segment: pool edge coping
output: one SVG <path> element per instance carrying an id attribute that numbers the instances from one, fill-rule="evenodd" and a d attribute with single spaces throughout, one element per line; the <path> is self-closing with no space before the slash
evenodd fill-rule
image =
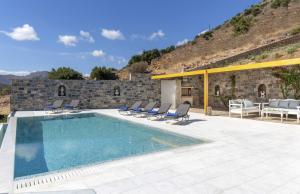
<path id="1" fill-rule="evenodd" d="M 4 166 L 3 170 L 0 171 L 0 180 L 1 184 L 0 187 L 0 192 L 7 192 L 12 193 L 13 191 L 14 185 L 13 187 L 14 181 L 14 158 L 15 148 L 16 132 L 17 118 L 12 116 L 9 120 L 5 135 L 4 136 L 1 149 L 0 152 L 0 166 Z"/>

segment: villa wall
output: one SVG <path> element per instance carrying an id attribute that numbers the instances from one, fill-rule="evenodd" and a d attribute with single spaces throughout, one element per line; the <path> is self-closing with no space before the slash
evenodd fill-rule
<path id="1" fill-rule="evenodd" d="M 11 108 L 12 111 L 28 110 L 43 110 L 46 104 L 55 100 L 62 99 L 67 103 L 74 99 L 79 99 L 81 108 L 95 109 L 98 108 L 111 108 L 126 104 L 131 104 L 137 100 L 141 100 L 146 102 L 152 100 L 160 102 L 160 81 L 150 80 L 150 75 L 144 74 L 137 74 L 131 81 L 121 80 L 105 80 L 101 81 L 87 80 L 13 80 L 12 85 Z M 65 96 L 59 96 L 59 90 L 60 86 L 65 87 Z"/>
<path id="2" fill-rule="evenodd" d="M 227 96 L 231 94 L 232 85 L 231 76 L 235 76 L 235 82 L 236 80 L 235 89 L 235 94 L 237 98 L 246 98 L 251 100 L 255 102 L 265 102 L 269 99 L 278 98 L 283 98 L 282 93 L 280 88 L 280 84 L 279 80 L 272 75 L 272 69 L 266 69 L 262 70 L 256 70 L 237 72 L 228 73 L 214 74 L 209 75 L 209 105 L 215 109 L 226 109 L 221 96 Z M 193 77 L 186 79 L 184 85 L 193 87 L 192 93 L 195 105 L 194 107 L 203 107 L 203 87 L 204 89 L 203 80 L 203 76 L 193 76 Z M 266 88 L 266 93 L 265 97 L 260 97 L 258 89 L 263 84 Z M 218 85 L 220 88 L 220 96 L 215 95 L 215 87 Z"/>

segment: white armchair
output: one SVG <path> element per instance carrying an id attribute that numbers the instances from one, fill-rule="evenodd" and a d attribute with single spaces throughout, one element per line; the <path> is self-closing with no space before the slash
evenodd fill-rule
<path id="1" fill-rule="evenodd" d="M 241 118 L 246 114 L 248 117 L 249 113 L 258 113 L 260 116 L 261 110 L 261 103 L 253 103 L 252 101 L 244 99 L 245 100 L 230 100 L 229 103 L 229 116 L 230 118 L 232 114 L 240 114 Z"/>

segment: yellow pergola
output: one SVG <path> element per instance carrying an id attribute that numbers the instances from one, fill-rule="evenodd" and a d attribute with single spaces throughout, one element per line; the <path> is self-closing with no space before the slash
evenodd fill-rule
<path id="1" fill-rule="evenodd" d="M 281 60 L 273 61 L 258 63 L 254 63 L 242 65 L 233 65 L 224 67 L 199 70 L 194 71 L 177 73 L 169 74 L 158 75 L 152 76 L 152 79 L 166 79 L 182 77 L 200 75 L 204 75 L 204 108 L 205 114 L 207 114 L 209 97 L 208 92 L 209 88 L 208 87 L 209 74 L 213 74 L 230 72 L 239 71 L 250 70 L 254 70 L 268 68 L 280 67 L 296 65 L 300 65 L 300 58 L 295 58 L 293 59 Z"/>

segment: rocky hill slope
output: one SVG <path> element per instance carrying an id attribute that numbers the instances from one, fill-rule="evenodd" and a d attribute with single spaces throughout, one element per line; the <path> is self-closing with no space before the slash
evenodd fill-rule
<path id="1" fill-rule="evenodd" d="M 43 79 L 48 78 L 48 72 L 46 71 L 39 71 L 31 73 L 28 75 L 24 76 L 8 75 L 0 75 L 0 86 L 3 85 L 9 85 L 11 84 L 11 80 L 16 79 Z"/>
<path id="2" fill-rule="evenodd" d="M 160 57 L 152 62 L 148 69 L 153 73 L 157 74 L 164 73 L 180 72 L 187 68 L 191 69 L 192 68 L 204 66 L 215 62 L 273 42 L 295 35 L 300 34 L 300 0 L 263 0 L 260 4 L 254 5 L 244 12 L 239 14 L 230 20 L 210 31 L 197 37 L 193 40 L 182 46 L 178 47 L 173 51 Z M 297 57 L 298 52 L 294 52 L 294 57 Z M 280 56 L 280 58 L 285 58 L 285 56 Z"/>

